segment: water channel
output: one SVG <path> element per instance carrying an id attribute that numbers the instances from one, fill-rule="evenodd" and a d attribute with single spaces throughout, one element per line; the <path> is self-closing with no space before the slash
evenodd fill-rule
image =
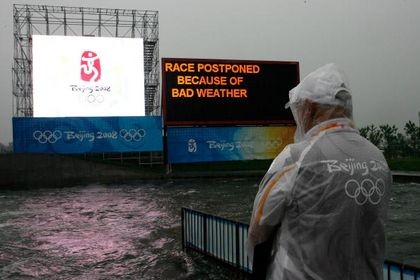
<path id="1" fill-rule="evenodd" d="M 0 279 L 232 279 L 232 271 L 200 255 L 183 252 L 181 247 L 180 216 L 180 207 L 188 207 L 204 212 L 247 223 L 251 212 L 252 204 L 260 178 L 248 178 L 231 179 L 200 179 L 165 181 L 153 181 L 135 184 L 74 186 L 70 188 L 46 188 L 26 190 L 0 190 Z M 408 264 L 420 266 L 420 184 L 394 184 L 390 204 L 389 218 L 387 226 L 387 258 Z"/>

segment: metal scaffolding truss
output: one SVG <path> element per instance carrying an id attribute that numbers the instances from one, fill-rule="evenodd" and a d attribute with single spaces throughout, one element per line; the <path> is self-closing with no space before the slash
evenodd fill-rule
<path id="1" fill-rule="evenodd" d="M 147 115 L 160 115 L 161 98 L 159 77 L 160 73 L 159 52 L 159 28 L 157 11 L 95 8 L 36 5 L 13 5 L 14 31 L 14 57 L 12 70 L 13 74 L 13 88 L 14 116 L 28 117 L 33 116 L 32 83 L 32 35 L 94 36 L 99 37 L 143 38 L 144 44 L 145 97 L 145 107 Z"/>

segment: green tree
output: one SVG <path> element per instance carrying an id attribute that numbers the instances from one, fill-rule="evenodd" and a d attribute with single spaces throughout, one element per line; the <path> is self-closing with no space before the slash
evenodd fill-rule
<path id="1" fill-rule="evenodd" d="M 382 139 L 382 143 L 381 144 L 385 154 L 385 156 L 390 157 L 391 157 L 397 154 L 398 148 L 398 136 L 397 138 L 398 129 L 395 125 L 391 126 L 388 124 L 384 125 L 380 125 L 379 128 L 383 137 Z"/>
<path id="2" fill-rule="evenodd" d="M 408 121 L 405 125 L 404 129 L 407 136 L 407 143 L 414 153 L 419 154 L 420 152 L 420 127 L 415 125 L 412 121 Z"/>
<path id="3" fill-rule="evenodd" d="M 359 128 L 359 131 L 360 135 L 367 139 L 368 137 L 369 130 L 367 126 L 365 127 Z"/>
<path id="4" fill-rule="evenodd" d="M 372 124 L 365 127 L 360 128 L 359 130 L 360 134 L 371 142 L 376 146 L 380 148 L 382 148 L 381 145 L 383 141 L 383 132 L 374 125 Z"/>
<path id="5" fill-rule="evenodd" d="M 398 132 L 398 128 L 394 125 L 385 124 L 378 127 L 372 124 L 365 127 L 360 128 L 359 131 L 362 136 L 366 138 L 383 151 L 387 158 L 417 157 L 420 156 L 420 126 L 416 126 L 412 121 L 408 121 L 404 127 L 404 134 Z"/>

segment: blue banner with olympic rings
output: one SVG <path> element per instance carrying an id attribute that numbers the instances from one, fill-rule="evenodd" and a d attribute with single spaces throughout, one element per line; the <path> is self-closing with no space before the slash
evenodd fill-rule
<path id="1" fill-rule="evenodd" d="M 107 152 L 128 152 L 163 151 L 162 130 L 162 118 L 155 116 L 147 116 L 145 117 L 75 117 L 53 118 L 33 118 L 29 117 L 13 118 L 13 138 L 14 152 L 19 153 L 56 153 L 67 154 Z"/>

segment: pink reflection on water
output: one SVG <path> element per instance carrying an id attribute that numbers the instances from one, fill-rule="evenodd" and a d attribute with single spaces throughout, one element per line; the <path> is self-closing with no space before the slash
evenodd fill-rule
<path id="1" fill-rule="evenodd" d="M 136 248 L 141 240 L 148 240 L 155 229 L 159 219 L 165 215 L 154 201 L 143 195 L 137 197 L 120 191 L 109 192 L 103 192 L 104 188 L 94 187 L 75 193 L 70 196 L 59 198 L 60 202 L 56 201 L 50 205 L 43 205 L 35 197 L 26 200 L 22 207 L 33 214 L 24 220 L 20 221 L 21 226 L 26 228 L 25 232 L 37 245 L 37 249 L 57 258 L 68 257 L 73 257 L 77 259 L 83 259 L 84 265 L 91 263 L 98 263 L 108 260 L 120 259 L 127 255 L 137 256 L 141 253 Z M 155 244 L 162 247 L 162 244 Z"/>

